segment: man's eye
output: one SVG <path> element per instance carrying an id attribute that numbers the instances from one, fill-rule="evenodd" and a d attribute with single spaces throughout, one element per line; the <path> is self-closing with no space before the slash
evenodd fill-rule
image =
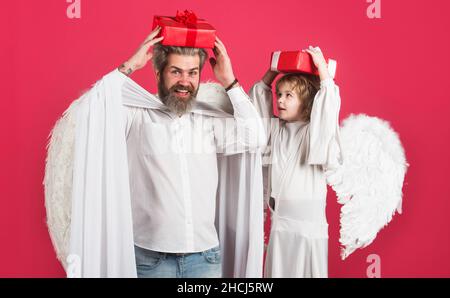
<path id="1" fill-rule="evenodd" d="M 289 93 L 288 92 L 287 97 L 291 97 L 293 95 Z"/>
<path id="2" fill-rule="evenodd" d="M 174 74 L 179 74 L 180 72 L 181 71 L 175 70 L 171 72 Z"/>
<path id="3" fill-rule="evenodd" d="M 193 71 L 195 72 L 190 72 L 191 77 L 192 76 L 196 76 L 197 74 L 197 72 Z"/>

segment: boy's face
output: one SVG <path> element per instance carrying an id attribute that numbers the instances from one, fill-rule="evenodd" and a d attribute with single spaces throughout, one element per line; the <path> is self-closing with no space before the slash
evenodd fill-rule
<path id="1" fill-rule="evenodd" d="M 277 93 L 277 106 L 279 113 L 279 118 L 285 121 L 290 122 L 302 120 L 301 117 L 301 101 L 297 94 L 289 83 L 284 83 L 279 86 Z"/>

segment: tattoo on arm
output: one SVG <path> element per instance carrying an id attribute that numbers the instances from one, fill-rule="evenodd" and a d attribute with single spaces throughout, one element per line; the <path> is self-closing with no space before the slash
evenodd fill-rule
<path id="1" fill-rule="evenodd" d="M 130 76 L 133 71 L 131 67 L 126 68 L 125 64 L 121 64 L 123 65 L 119 66 L 118 70 L 127 76 Z"/>

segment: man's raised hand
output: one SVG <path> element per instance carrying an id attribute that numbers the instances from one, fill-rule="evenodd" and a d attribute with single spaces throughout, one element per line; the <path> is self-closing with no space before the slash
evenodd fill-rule
<path id="1" fill-rule="evenodd" d="M 147 37 L 132 57 L 124 63 L 119 67 L 119 71 L 123 73 L 128 76 L 136 70 L 143 68 L 153 56 L 153 52 L 149 51 L 152 46 L 161 41 L 164 37 L 155 38 L 159 33 L 162 27 L 157 26 Z"/>
<path id="2" fill-rule="evenodd" d="M 221 86 L 227 87 L 234 82 L 235 78 L 233 71 L 231 62 L 225 47 L 221 40 L 216 36 L 215 46 L 213 50 L 215 58 L 210 58 L 210 63 L 213 69 L 216 79 L 223 85 Z"/>

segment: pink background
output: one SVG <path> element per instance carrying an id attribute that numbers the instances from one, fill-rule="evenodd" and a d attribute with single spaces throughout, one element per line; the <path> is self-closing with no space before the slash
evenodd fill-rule
<path id="1" fill-rule="evenodd" d="M 173 15 L 177 9 L 191 9 L 214 25 L 228 49 L 237 76 L 248 91 L 255 80 L 259 79 L 268 66 L 270 51 L 279 49 L 292 50 L 318 44 L 326 55 L 338 60 L 337 82 L 341 89 L 342 105 L 341 120 L 353 113 L 365 113 L 388 120 L 400 135 L 410 166 L 404 185 L 404 214 L 395 217 L 392 223 L 380 233 L 372 245 L 355 253 L 345 262 L 340 261 L 338 248 L 339 208 L 333 193 L 329 193 L 327 214 L 330 225 L 329 258 L 329 276 L 334 277 L 366 277 L 366 257 L 373 253 L 381 256 L 381 273 L 383 277 L 425 277 L 450 276 L 450 210 L 449 155 L 450 130 L 447 117 L 450 107 L 448 92 L 450 45 L 448 32 L 450 4 L 446 1 L 382 1 L 382 19 L 370 19 L 366 16 L 367 0 L 217 1 L 149 1 L 140 0 L 112 1 L 106 0 L 82 1 L 82 19 L 67 19 L 65 0 L 17 1 L 2 3 L 0 22 L 2 33 L 1 55 L 2 69 L 0 73 L 3 98 L 0 102 L 2 134 L 0 184 L 0 277 L 64 277 L 64 272 L 56 259 L 47 230 L 42 182 L 43 178 L 46 140 L 52 126 L 68 105 L 93 83 L 128 58 L 150 32 L 153 14 Z M 156 91 L 151 66 L 134 74 L 134 78 L 151 92 Z M 211 78 L 211 70 L 207 65 L 203 79 Z"/>

